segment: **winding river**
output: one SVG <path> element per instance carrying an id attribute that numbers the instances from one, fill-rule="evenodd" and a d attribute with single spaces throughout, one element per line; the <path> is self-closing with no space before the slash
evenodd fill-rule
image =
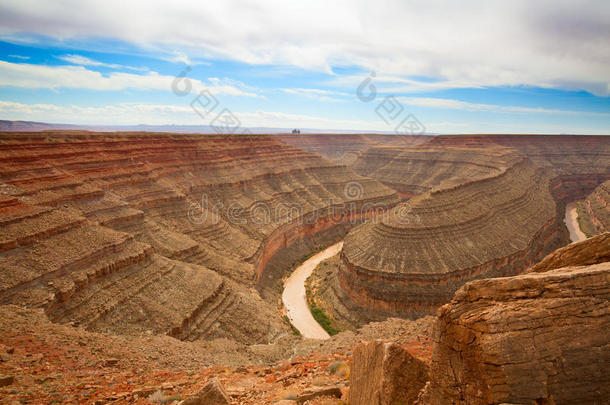
<path id="1" fill-rule="evenodd" d="M 316 254 L 297 267 L 284 284 L 284 289 L 282 295 L 282 300 L 288 317 L 293 326 L 297 328 L 305 338 L 318 339 L 326 339 L 330 338 L 329 334 L 321 327 L 313 317 L 308 307 L 306 296 L 305 282 L 319 263 L 339 253 L 343 245 L 343 240 Z M 569 231 L 571 241 L 574 242 L 585 240 L 586 236 L 581 230 L 578 223 L 576 207 L 574 202 L 566 205 L 566 212 L 564 221 Z"/>
<path id="2" fill-rule="evenodd" d="M 343 240 L 316 254 L 297 267 L 284 284 L 284 290 L 282 296 L 282 300 L 289 319 L 293 326 L 297 328 L 305 338 L 320 339 L 326 339 L 330 338 L 329 334 L 319 325 L 310 312 L 306 297 L 305 282 L 319 263 L 326 259 L 339 253 L 343 245 Z"/>
<path id="3" fill-rule="evenodd" d="M 571 242 L 577 242 L 582 241 L 586 239 L 586 235 L 582 232 L 579 226 L 578 220 L 578 216 L 575 203 L 570 203 L 566 205 L 566 212 L 564 220 L 569 231 Z"/>

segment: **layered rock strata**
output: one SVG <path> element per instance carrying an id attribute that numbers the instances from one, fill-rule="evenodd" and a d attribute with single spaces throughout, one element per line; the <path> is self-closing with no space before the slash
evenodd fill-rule
<path id="1" fill-rule="evenodd" d="M 545 169 L 554 181 L 553 192 L 557 199 L 569 201 L 585 198 L 593 189 L 606 180 L 610 179 L 610 136 L 592 135 L 458 135 L 454 136 L 438 136 L 430 140 L 429 145 L 434 145 L 438 147 L 498 145 L 512 149 L 521 155 L 527 157 L 537 166 Z"/>
<path id="2" fill-rule="evenodd" d="M 437 186 L 450 187 L 462 183 L 495 175 L 501 172 L 501 163 L 517 158 L 513 150 L 499 146 L 477 145 L 473 147 L 459 146 L 434 146 L 432 139 L 426 144 L 414 147 L 379 146 L 370 148 L 362 152 L 359 156 L 350 166 L 353 170 L 362 175 L 375 178 L 392 188 L 396 189 L 404 198 L 422 194 Z"/>
<path id="3" fill-rule="evenodd" d="M 570 266 L 578 266 L 596 264 L 610 261 L 610 232 L 595 236 L 580 242 L 570 244 L 551 253 L 538 263 L 526 271 L 528 272 L 543 272 L 558 268 Z"/>
<path id="4" fill-rule="evenodd" d="M 349 401 L 350 405 L 382 405 L 411 404 L 416 401 L 420 392 L 428 380 L 428 365 L 421 360 L 413 356 L 406 348 L 395 342 L 369 341 L 357 345 L 353 350 L 350 378 L 350 390 Z"/>
<path id="5" fill-rule="evenodd" d="M 610 180 L 601 184 L 590 194 L 584 200 L 579 202 L 577 206 L 578 219 L 581 229 L 585 234 L 592 235 L 610 231 Z"/>
<path id="6" fill-rule="evenodd" d="M 364 150 L 350 166 L 360 174 L 372 177 L 397 190 L 401 196 L 412 198 L 375 222 L 356 228 L 346 237 L 338 277 L 341 290 L 348 298 L 346 308 L 354 305 L 385 316 L 397 314 L 417 317 L 449 301 L 455 291 L 467 281 L 479 278 L 515 275 L 523 271 L 550 252 L 568 242 L 566 230 L 561 221 L 566 203 L 583 197 L 610 176 L 610 137 L 595 136 L 461 135 L 432 137 L 427 143 L 411 147 L 379 146 Z"/>
<path id="7" fill-rule="evenodd" d="M 494 174 L 462 184 L 435 189 L 398 206 L 386 215 L 352 230 L 346 238 L 341 255 L 342 261 L 338 277 L 342 289 L 354 303 L 365 308 L 409 315 L 417 315 L 434 311 L 436 307 L 450 300 L 456 290 L 467 281 L 479 278 L 515 275 L 564 243 L 565 231 L 558 220 L 560 214 L 549 191 L 550 179 L 527 159 L 521 158 L 498 165 Z"/>
<path id="8" fill-rule="evenodd" d="M 397 201 L 396 193 L 374 180 L 356 175 L 349 169 L 266 136 L 225 136 L 122 133 L 110 134 L 76 132 L 72 133 L 4 133 L 0 141 L 0 302 L 45 307 L 51 320 L 70 322 L 100 331 L 167 333 L 184 340 L 230 336 L 245 342 L 265 342 L 288 330 L 275 309 L 266 305 L 252 288 L 264 275 L 269 262 L 297 241 L 322 234 L 340 225 L 354 223 Z M 293 255 L 280 255 L 288 266 L 303 252 L 290 250 Z"/>

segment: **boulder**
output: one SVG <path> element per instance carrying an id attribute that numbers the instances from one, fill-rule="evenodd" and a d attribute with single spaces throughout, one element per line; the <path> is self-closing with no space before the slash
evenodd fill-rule
<path id="1" fill-rule="evenodd" d="M 581 404 L 607 403 L 610 393 L 610 333 L 610 262 L 587 266 L 559 268 L 540 273 L 529 273 L 513 277 L 481 280 L 468 283 L 456 293 L 453 301 L 441 308 L 435 327 L 435 344 L 430 369 L 430 383 L 425 389 L 420 403 L 428 405 L 460 404 L 469 405 L 509 403 L 520 404 Z"/>
<path id="2" fill-rule="evenodd" d="M 217 378 L 213 378 L 205 384 L 205 386 L 195 395 L 183 401 L 183 405 L 230 405 L 230 400 L 223 386 Z"/>
<path id="3" fill-rule="evenodd" d="M 11 375 L 0 375 L 0 387 L 8 386 L 14 383 L 15 377 Z"/>
<path id="4" fill-rule="evenodd" d="M 412 404 L 417 398 L 419 392 L 424 386 L 428 379 L 428 368 L 426 364 L 413 356 L 402 346 L 396 343 L 380 341 L 372 341 L 362 343 L 355 347 L 352 360 L 350 384 L 350 405 L 379 405 Z"/>
<path id="5" fill-rule="evenodd" d="M 340 388 L 335 386 L 329 386 L 331 387 L 326 387 L 318 388 L 320 387 L 312 388 L 308 389 L 299 394 L 296 400 L 297 404 L 302 404 L 307 401 L 315 399 L 315 398 L 328 396 L 337 398 L 341 398 L 342 393 Z"/>

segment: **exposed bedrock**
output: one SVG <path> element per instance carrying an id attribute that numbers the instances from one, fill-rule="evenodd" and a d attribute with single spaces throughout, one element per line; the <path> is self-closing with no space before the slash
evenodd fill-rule
<path id="1" fill-rule="evenodd" d="M 3 133 L 0 143 L 0 302 L 45 307 L 51 320 L 70 322 L 100 331 L 168 333 L 183 340 L 229 336 L 245 342 L 266 342 L 288 330 L 276 309 L 263 302 L 253 288 L 264 275 L 270 261 L 283 263 L 287 268 L 305 252 L 290 248 L 302 240 L 314 239 L 342 226 L 348 227 L 365 217 L 398 202 L 397 193 L 374 180 L 358 176 L 346 167 L 285 144 L 269 136 L 188 135 L 123 133 L 115 134 L 77 133 Z"/>
<path id="2" fill-rule="evenodd" d="M 610 261 L 610 231 L 596 236 L 595 236 L 580 242 L 572 243 L 566 246 L 556 250 L 548 255 L 542 260 L 526 271 L 528 272 L 543 272 L 558 268 L 570 266 L 578 266 L 596 264 Z"/>
<path id="3" fill-rule="evenodd" d="M 351 366 L 349 404 L 354 405 L 389 405 L 406 404 L 411 405 L 418 397 L 420 391 L 429 379 L 428 372 L 428 365 L 423 361 L 413 356 L 406 347 L 394 342 L 378 341 L 363 342 L 354 347 Z"/>
<path id="4" fill-rule="evenodd" d="M 376 221 L 360 226 L 349 233 L 345 240 L 338 277 L 340 286 L 351 302 L 365 309 L 381 313 L 420 316 L 449 301 L 457 289 L 467 281 L 475 279 L 519 274 L 553 250 L 568 243 L 567 233 L 561 221 L 566 203 L 586 196 L 599 184 L 610 177 L 610 137 L 592 136 L 464 135 L 432 137 L 427 143 L 410 147 L 376 146 L 363 151 L 350 166 L 360 174 L 372 177 L 397 190 L 402 197 L 413 197 L 408 203 L 403 203 Z"/>
<path id="5" fill-rule="evenodd" d="M 497 165 L 497 161 L 503 159 L 502 155 L 512 152 L 528 158 L 537 166 L 546 169 L 552 179 L 558 177 L 562 180 L 555 184 L 555 191 L 558 198 L 571 200 L 583 198 L 602 182 L 610 178 L 610 136 L 522 135 L 447 135 L 431 137 L 425 143 L 411 147 L 397 146 L 377 146 L 362 151 L 356 160 L 350 163 L 350 167 L 359 174 L 375 178 L 408 196 L 421 194 L 446 181 L 457 183 L 488 175 Z"/>
<path id="6" fill-rule="evenodd" d="M 560 135 L 471 135 L 467 136 L 444 136 L 434 137 L 426 145 L 440 147 L 468 146 L 473 147 L 501 146 L 512 149 L 521 155 L 529 158 L 536 166 L 546 169 L 554 182 L 553 191 L 556 198 L 569 201 L 586 197 L 593 189 L 606 180 L 610 179 L 610 136 Z"/>
<path id="7" fill-rule="evenodd" d="M 422 194 L 437 186 L 446 187 L 478 179 L 496 175 L 502 171 L 502 165 L 507 165 L 511 160 L 520 159 L 513 150 L 499 146 L 489 145 L 468 148 L 462 147 L 445 147 L 427 146 L 433 142 L 429 140 L 426 144 L 410 147 L 378 146 L 369 148 L 361 153 L 358 158 L 350 166 L 353 170 L 362 175 L 375 178 L 387 185 L 395 189 L 405 197 L 410 197 Z"/>
<path id="8" fill-rule="evenodd" d="M 499 278 L 470 282 L 458 291 L 452 301 L 441 308 L 435 327 L 435 343 L 430 370 L 430 380 L 421 399 L 421 405 L 468 404 L 605 404 L 610 396 L 610 338 L 607 332 L 610 328 L 610 262 L 587 266 L 565 267 L 540 273 L 530 273 L 508 278 Z"/>
<path id="9" fill-rule="evenodd" d="M 581 229 L 586 235 L 593 235 L 610 231 L 610 180 L 601 184 L 594 190 L 583 200 L 578 202 L 577 207 L 578 218 Z"/>
<path id="10" fill-rule="evenodd" d="M 393 209 L 379 221 L 373 221 L 356 228 L 346 236 L 338 278 L 341 286 L 353 302 L 365 308 L 415 315 L 434 311 L 436 307 L 450 300 L 456 290 L 467 281 L 479 278 L 515 275 L 551 251 L 565 243 L 567 239 L 560 221 L 561 215 L 549 191 L 549 178 L 527 159 L 519 159 L 499 169 L 498 174 L 443 189 L 437 188 Z"/>

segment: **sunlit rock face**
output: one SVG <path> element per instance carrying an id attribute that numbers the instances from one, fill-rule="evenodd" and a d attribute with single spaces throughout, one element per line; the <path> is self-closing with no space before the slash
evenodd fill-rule
<path id="1" fill-rule="evenodd" d="M 610 262 L 586 266 L 564 267 L 543 272 L 533 272 L 513 277 L 473 281 L 459 290 L 452 301 L 440 309 L 435 328 L 435 343 L 430 370 L 430 381 L 419 399 L 421 405 L 513 403 L 561 404 L 566 403 L 604 403 L 610 395 L 610 377 L 606 371 L 610 363 L 610 348 L 607 331 L 610 326 Z"/>

